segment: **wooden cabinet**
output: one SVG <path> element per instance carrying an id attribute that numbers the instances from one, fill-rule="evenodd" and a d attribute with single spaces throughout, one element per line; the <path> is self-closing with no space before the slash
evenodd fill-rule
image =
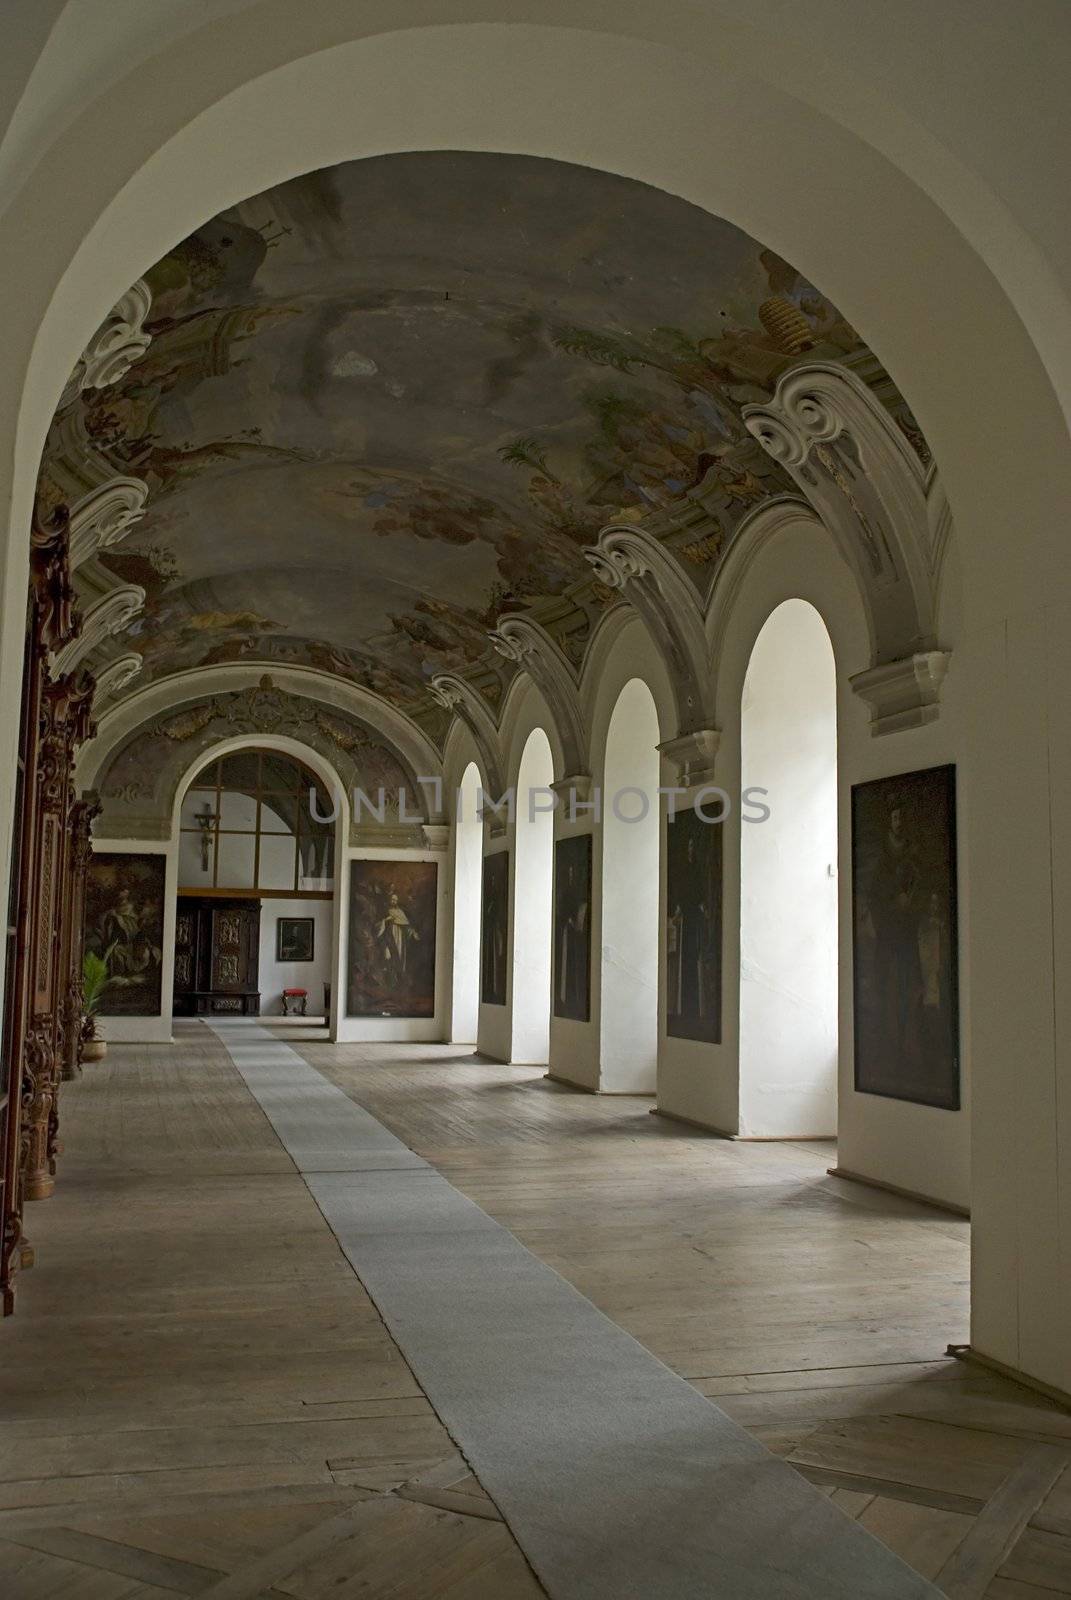
<path id="1" fill-rule="evenodd" d="M 260 900 L 251 898 L 233 899 L 183 896 L 178 899 L 176 918 L 174 1008 L 175 1015 L 259 1015 L 259 958 Z"/>

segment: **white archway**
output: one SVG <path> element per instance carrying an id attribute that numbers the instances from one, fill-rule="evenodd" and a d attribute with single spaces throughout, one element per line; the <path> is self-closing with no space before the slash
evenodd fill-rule
<path id="1" fill-rule="evenodd" d="M 743 794 L 762 789 L 761 805 L 744 805 L 740 833 L 740 1136 L 758 1138 L 830 1136 L 836 1132 L 838 1011 L 837 750 L 836 668 L 830 639 L 820 613 L 805 600 L 789 599 L 775 607 L 757 636 L 748 665 L 741 702 L 741 785 Z"/>
<path id="2" fill-rule="evenodd" d="M 544 728 L 536 726 L 527 738 L 520 763 L 516 791 L 511 908 L 511 972 L 512 1036 L 510 1060 L 520 1063 L 546 1063 L 549 1057 L 552 937 L 553 815 L 550 787 L 554 780 L 554 764 L 550 743 Z"/>
<path id="3" fill-rule="evenodd" d="M 176 903 L 179 886 L 179 859 L 183 802 L 197 775 L 215 759 L 243 750 L 272 750 L 292 756 L 310 769 L 331 795 L 335 804 L 331 931 L 331 955 L 328 968 L 331 991 L 330 1015 L 327 1019 L 331 1038 L 336 1039 L 344 981 L 343 916 L 344 912 L 346 847 L 349 830 L 349 802 L 339 776 L 318 751 L 288 736 L 253 733 L 222 740 L 200 754 L 184 771 L 176 787 L 167 857 L 162 986 L 162 1010 L 168 1033 L 171 1027 L 174 981 Z"/>
<path id="4" fill-rule="evenodd" d="M 479 803 L 482 781 L 476 762 L 469 762 L 456 793 L 454 815 L 453 909 L 453 951 L 450 1042 L 475 1045 L 478 1033 L 480 994 L 480 954 L 483 823 L 479 814 Z"/>
<path id="5" fill-rule="evenodd" d="M 601 942 L 600 1091 L 623 1093 L 654 1093 L 657 1087 L 660 833 L 658 788 L 660 775 L 658 712 L 651 692 L 644 680 L 634 677 L 621 691 L 609 722 L 604 763 L 601 841 Z"/>
<path id="6" fill-rule="evenodd" d="M 5 681 L 18 673 L 24 612 L 26 542 L 41 446 L 54 403 L 86 339 L 138 272 L 208 216 L 297 172 L 395 148 L 475 148 L 520 151 L 601 166 L 654 183 L 736 221 L 822 284 L 888 366 L 933 444 L 959 524 L 970 532 L 964 563 L 964 636 L 954 668 L 973 708 L 964 741 L 962 805 L 972 850 L 969 1033 L 973 1037 L 977 1343 L 994 1358 L 1071 1389 L 1065 1326 L 1071 1286 L 1058 1254 L 1071 1186 L 1052 1108 L 1070 1081 L 1065 992 L 1071 956 L 1052 871 L 1070 820 L 1063 731 L 1071 676 L 1064 515 L 1071 488 L 1066 396 L 1071 392 L 1071 313 L 1059 178 L 1070 127 L 1061 90 L 1056 6 L 1037 29 L 975 29 L 971 0 L 956 0 L 938 20 L 922 0 L 907 0 L 890 23 L 844 0 L 825 30 L 785 13 L 775 38 L 739 0 L 715 0 L 700 13 L 678 0 L 644 13 L 597 0 L 439 6 L 432 26 L 413 0 L 370 0 L 357 18 L 344 0 L 312 0 L 296 38 L 289 0 L 260 0 L 178 37 L 103 31 L 87 57 L 68 26 L 59 60 L 41 57 L 51 92 L 33 95 L 4 175 L 0 273 L 6 283 L 0 455 L 13 472 L 0 644 Z M 966 32 L 978 48 L 971 65 L 994 87 L 989 95 L 945 94 L 935 73 Z M 17 709 L 10 699 L 0 716 L 0 860 L 8 860 Z M 848 76 L 827 71 L 831 36 L 858 69 Z M 1016 828 L 1008 828 L 1007 772 L 1018 773 Z M 1011 1089 L 1007 1063 L 1017 1057 L 1030 1064 Z M 1033 1159 L 1009 1165 L 1009 1137 Z M 19 48 L 18 57 L 25 87 L 34 50 Z M 991 405 L 964 407 L 965 392 L 991 396 Z"/>

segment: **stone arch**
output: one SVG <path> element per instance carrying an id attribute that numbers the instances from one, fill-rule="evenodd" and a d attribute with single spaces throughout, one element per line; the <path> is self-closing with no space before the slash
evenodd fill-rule
<path id="1" fill-rule="evenodd" d="M 642 679 L 651 694 L 657 711 L 660 741 L 664 742 L 673 736 L 675 709 L 671 680 L 665 662 L 636 612 L 627 606 L 620 606 L 607 615 L 594 636 L 586 659 L 582 681 L 585 710 L 590 729 L 590 744 L 593 770 L 596 775 L 602 773 L 608 727 L 622 690 L 632 678 Z"/>
<path id="2" fill-rule="evenodd" d="M 1067 953 L 1055 950 L 1050 835 L 1068 819 L 1049 767 L 1051 729 L 1062 727 L 1068 665 L 1051 641 L 1066 637 L 1067 611 L 1059 588 L 1071 477 L 1071 320 L 1056 190 L 1043 173 L 1062 170 L 1037 107 L 1013 96 L 1035 70 L 1046 84 L 1047 33 L 1016 44 L 1015 70 L 992 73 L 1015 115 L 1016 139 L 997 146 L 992 101 L 958 121 L 960 106 L 942 107 L 925 63 L 898 42 L 925 37 L 934 11 L 913 0 L 909 20 L 875 38 L 865 8 L 843 6 L 836 20 L 859 71 L 843 82 L 828 71 L 828 33 L 786 15 L 773 42 L 751 7 L 724 0 L 699 18 L 685 0 L 670 0 L 649 17 L 593 0 L 554 0 L 472 24 L 472 8 L 439 10 L 430 28 L 420 8 L 386 4 L 362 11 L 357 40 L 352 8 L 327 1 L 310 9 L 296 46 L 286 0 L 263 0 L 177 40 L 151 37 L 138 54 L 118 42 L 106 81 L 70 84 L 65 121 L 33 120 L 5 192 L 12 197 L 0 258 L 6 296 L 6 382 L 0 394 L 0 459 L 15 463 L 4 616 L 21 618 L 33 480 L 48 418 L 81 349 L 139 270 L 208 213 L 294 173 L 360 154 L 402 147 L 515 149 L 600 165 L 659 185 L 738 222 L 817 279 L 880 351 L 935 448 L 960 527 L 971 531 L 962 584 L 974 698 L 986 707 L 967 743 L 971 836 L 978 847 L 975 878 L 976 1031 L 988 1062 L 978 1158 L 1003 1173 L 1008 1125 L 1002 1074 L 1018 1050 L 1033 1064 L 1016 1100 L 1016 1138 L 1033 1142 L 1046 1193 L 1058 1192 L 1059 1157 L 1049 1111 L 1067 1050 L 1048 972 L 1065 980 Z M 1060 1318 L 1041 1314 L 1060 1266 L 1055 1241 L 1020 1259 L 1014 1241 L 1040 1202 L 1027 1173 L 984 1204 L 986 1246 L 976 1251 L 982 1349 L 1066 1388 L 1071 1382 Z M 1009 871 L 1004 787 L 986 774 L 1014 769 L 1021 775 L 1020 841 Z M 18 672 L 20 629 L 5 627 L 1 668 L 7 682 Z M 10 772 L 16 740 L 11 707 L 0 729 L 0 755 Z M 965 407 L 963 394 L 989 395 L 999 372 L 1003 403 Z M 1053 615 L 1044 648 L 1033 635 L 1045 610 Z M 891 293 L 889 259 L 902 262 Z"/>
<path id="3" fill-rule="evenodd" d="M 266 674 L 257 685 L 170 705 L 162 716 L 144 719 L 112 743 L 92 768 L 92 779 L 101 792 L 104 809 L 97 828 L 98 837 L 168 838 L 173 805 L 189 763 L 207 760 L 209 751 L 228 738 L 254 741 L 277 736 L 299 741 L 331 769 L 348 797 L 364 792 L 373 811 L 385 791 L 384 817 L 388 825 L 377 824 L 374 835 L 379 842 L 409 842 L 420 821 L 428 822 L 427 792 L 394 749 L 365 724 L 318 701 L 282 692 Z M 360 830 L 365 819 L 355 815 L 350 829 Z"/>
<path id="4" fill-rule="evenodd" d="M 221 666 L 196 668 L 139 688 L 117 704 L 108 707 L 99 718 L 97 738 L 82 752 L 79 781 L 90 787 L 115 751 L 148 720 L 161 718 L 179 706 L 218 695 L 253 690 L 267 677 L 280 692 L 321 705 L 329 714 L 338 711 L 373 730 L 396 753 L 413 780 L 438 778 L 442 771 L 442 757 L 429 738 L 411 719 L 376 695 L 328 673 L 301 666 L 275 666 L 267 672 L 262 664 L 229 663 Z M 436 819 L 434 805 L 428 803 L 429 819 Z M 429 801 L 434 789 L 428 786 Z"/>
<path id="5" fill-rule="evenodd" d="M 586 779 L 590 776 L 587 735 L 583 720 L 575 673 L 563 652 L 543 627 L 525 616 L 509 616 L 501 621 L 490 637 L 496 651 L 526 672 L 540 691 L 554 719 L 564 769 L 559 776 L 559 781 L 571 778 Z"/>
<path id="6" fill-rule="evenodd" d="M 541 727 L 547 738 L 552 756 L 554 781 L 558 782 L 567 777 L 565 753 L 553 713 L 541 691 L 527 674 L 518 674 L 511 683 L 504 698 L 499 728 L 507 785 L 513 788 L 517 783 L 524 750 L 533 729 Z"/>

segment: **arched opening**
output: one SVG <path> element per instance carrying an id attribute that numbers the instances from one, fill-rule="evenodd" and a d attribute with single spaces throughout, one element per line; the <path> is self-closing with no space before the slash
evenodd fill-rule
<path id="1" fill-rule="evenodd" d="M 740 1013 L 740 1133 L 747 1138 L 822 1137 L 837 1132 L 837 771 L 836 668 L 829 636 L 819 612 L 807 602 L 791 598 L 773 610 L 754 643 L 743 688 L 741 724 L 741 788 L 767 790 L 761 801 L 770 814 L 756 821 L 757 806 L 744 804 L 741 826 Z"/>
<path id="2" fill-rule="evenodd" d="M 483 824 L 479 815 L 480 773 L 475 763 L 469 763 L 457 792 L 454 821 L 454 909 L 451 1022 L 450 1039 L 453 1043 L 475 1044 L 478 1030 L 480 994 L 480 943 Z"/>
<path id="3" fill-rule="evenodd" d="M 601 888 L 602 906 L 601 967 L 600 1089 L 604 1092 L 653 1093 L 656 1087 L 658 1030 L 659 785 L 658 717 L 651 691 L 641 679 L 632 679 L 621 691 L 610 720 L 604 761 Z"/>
<path id="4" fill-rule="evenodd" d="M 516 787 L 514 873 L 512 901 L 512 1033 L 511 1060 L 520 1063 L 546 1063 L 549 1057 L 552 937 L 553 817 L 551 786 L 554 777 L 553 756 L 545 730 L 536 727 L 528 737 L 521 760 Z"/>
<path id="5" fill-rule="evenodd" d="M 15 392 L 5 411 L 30 439 L 65 377 L 79 341 L 126 282 L 113 263 L 154 255 L 153 240 L 240 194 L 360 148 L 458 146 L 464 141 L 616 165 L 742 219 L 791 255 L 797 239 L 806 270 L 829 277 L 854 321 L 871 331 L 917 401 L 948 468 L 961 524 L 971 528 L 972 626 L 977 629 L 978 698 L 992 713 L 974 722 L 964 767 L 971 784 L 973 1032 L 980 1061 L 976 1151 L 987 1176 L 979 1191 L 995 1243 L 984 1257 L 983 1285 L 1017 1282 L 1005 1193 L 1008 1102 L 1000 1074 L 1026 1036 L 1039 1080 L 1015 1101 L 1019 1139 L 1051 1121 L 1057 1007 L 1036 989 L 1053 966 L 1053 895 L 1045 883 L 1055 791 L 1051 785 L 1065 664 L 1056 655 L 1038 664 L 1028 634 L 1038 613 L 1058 595 L 1060 506 L 1067 494 L 1067 433 L 1056 402 L 1068 383 L 1058 236 L 1042 225 L 1048 202 L 1020 178 L 1051 143 L 1048 97 L 1034 96 L 1038 115 L 1017 124 L 1015 146 L 994 152 L 985 129 L 959 124 L 950 102 L 935 125 L 918 110 L 927 90 L 915 57 L 889 33 L 874 44 L 863 8 L 841 7 L 861 76 L 851 91 L 808 94 L 823 41 L 798 32 L 775 59 L 744 8 L 673 29 L 660 11 L 634 37 L 618 35 L 619 18 L 587 0 L 579 12 L 589 30 L 478 25 L 462 50 L 457 27 L 416 28 L 400 13 L 396 34 L 338 40 L 334 10 L 310 18 L 294 63 L 288 31 L 265 24 L 268 6 L 220 16 L 189 41 L 148 52 L 117 95 L 79 83 L 69 122 L 55 137 L 12 249 L 12 390 L 40 315 L 42 324 L 23 403 Z M 1007 1362 L 1023 1361 L 1019 1314 L 1005 1316 L 996 1290 L 982 1297 L 981 1343 Z M 883 242 L 917 240 L 930 270 L 900 275 L 894 295 L 874 263 Z M 1014 399 L 980 420 L 959 403 L 964 387 L 984 386 L 993 370 L 1015 373 Z M 991 773 L 1012 768 L 1023 775 L 1017 853 L 1009 860 L 1006 795 Z M 20 448 L 5 452 L 19 476 L 12 525 L 16 558 L 21 561 L 30 494 Z M 765 113 L 741 152 L 723 134 L 760 99 Z M 1058 70 L 1048 31 L 1038 30 L 1025 71 Z M 547 82 L 586 84 L 563 119 Z M 1014 1209 L 1033 1215 L 1035 1168 L 1013 1190 Z M 801 161 L 834 175 L 821 196 L 799 178 Z M 1045 1193 L 1058 1193 L 1054 1133 L 1044 1150 Z M 1069 1370 L 1046 1347 L 1036 1365 L 1067 1386 Z M 650 61 L 676 37 L 688 47 L 654 73 Z M 1055 1269 L 1055 1256 L 1039 1250 L 1031 1259 L 1043 1283 Z M 729 36 L 734 74 L 712 95 Z M 68 216 L 56 203 L 57 186 L 82 201 Z M 994 75 L 1009 103 L 1022 74 Z M 997 33 L 971 47 L 999 52 L 1005 43 Z M 959 152 L 967 151 L 977 181 L 965 182 Z M 398 96 L 396 82 L 418 82 L 420 94 Z M 142 109 L 168 106 L 166 128 Z M 336 102 L 354 119 L 318 113 Z M 1036 702 L 1040 683 L 1051 697 L 1043 715 Z M 61 276 L 78 249 L 77 271 Z"/>
<path id="6" fill-rule="evenodd" d="M 188 780 L 178 802 L 177 875 L 173 1015 L 258 1015 L 330 1017 L 336 956 L 336 802 L 326 782 L 291 752 L 255 745 L 213 754 Z"/>

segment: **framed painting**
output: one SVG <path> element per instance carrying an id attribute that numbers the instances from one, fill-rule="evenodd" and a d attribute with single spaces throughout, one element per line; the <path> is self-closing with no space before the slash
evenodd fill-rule
<path id="1" fill-rule="evenodd" d="M 667 1033 L 672 1037 L 708 1042 L 721 1042 L 723 826 L 706 822 L 690 807 L 667 820 L 666 919 L 667 990 L 666 1013 Z"/>
<path id="2" fill-rule="evenodd" d="M 560 839 L 555 843 L 553 1009 L 555 1017 L 585 1022 L 590 1019 L 591 949 L 592 835 L 584 834 Z"/>
<path id="3" fill-rule="evenodd" d="M 314 960 L 315 946 L 315 920 L 311 917 L 277 917 L 276 959 L 279 963 L 310 962 Z"/>
<path id="4" fill-rule="evenodd" d="M 507 960 L 509 917 L 509 852 L 505 850 L 484 857 L 482 887 L 481 970 L 481 1004 L 505 1005 L 507 997 Z"/>
<path id="5" fill-rule="evenodd" d="M 431 1018 L 435 1012 L 436 940 L 438 868 L 435 862 L 377 859 L 351 861 L 348 931 L 347 1014 L 354 1017 Z"/>
<path id="6" fill-rule="evenodd" d="M 854 1081 L 857 1091 L 953 1110 L 960 1108 L 955 799 L 955 767 L 946 765 L 853 786 L 852 795 L 852 875 L 854 1038 Z"/>
<path id="7" fill-rule="evenodd" d="M 160 1015 L 166 860 L 162 854 L 94 853 L 89 862 L 86 885 L 85 948 L 104 958 L 109 976 L 101 1004 L 102 1016 L 155 1016 Z"/>

